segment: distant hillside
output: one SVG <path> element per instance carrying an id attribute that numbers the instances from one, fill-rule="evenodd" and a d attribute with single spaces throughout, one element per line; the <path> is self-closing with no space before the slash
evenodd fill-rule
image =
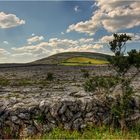
<path id="1" fill-rule="evenodd" d="M 67 61 L 68 59 L 78 57 L 91 58 L 99 60 L 105 60 L 106 62 L 107 58 L 111 57 L 108 55 L 99 53 L 85 52 L 65 52 L 63 53 L 59 53 L 42 59 L 38 60 L 37 60 L 33 62 L 30 63 L 35 64 L 62 64 L 62 63 Z"/>

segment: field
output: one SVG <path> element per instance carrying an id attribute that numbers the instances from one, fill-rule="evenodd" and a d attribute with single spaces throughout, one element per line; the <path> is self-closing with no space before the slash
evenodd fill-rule
<path id="1" fill-rule="evenodd" d="M 74 58 L 70 58 L 66 60 L 61 63 L 63 65 L 88 65 L 86 66 L 93 65 L 101 65 L 108 64 L 108 61 L 104 60 L 97 59 L 93 58 L 83 57 L 72 57 Z"/>
<path id="2" fill-rule="evenodd" d="M 22 138 L 29 138 L 54 139 L 58 138 L 67 139 L 65 138 L 74 139 L 86 139 L 90 138 L 95 139 L 135 139 L 139 139 L 140 135 L 137 129 L 127 131 L 123 133 L 118 129 L 115 129 L 115 131 L 111 131 L 106 127 L 95 127 L 89 128 L 84 124 L 88 123 L 95 122 L 100 126 L 100 119 L 104 118 L 105 120 L 109 109 L 106 105 L 103 98 L 99 95 L 91 92 L 85 92 L 83 85 L 86 79 L 83 75 L 83 72 L 88 71 L 90 77 L 97 76 L 106 76 L 115 75 L 115 72 L 111 68 L 106 65 L 89 65 L 88 67 L 84 65 L 78 65 L 70 66 L 46 64 L 4 64 L 0 66 L 0 113 L 1 121 L 3 124 L 0 128 L 0 138 Z M 77 63 L 82 62 L 87 64 L 89 61 L 93 64 L 98 63 L 102 64 L 106 62 L 105 60 L 100 60 L 96 58 L 72 57 L 66 60 L 70 63 Z M 139 99 L 140 83 L 140 76 L 137 76 L 132 83 Z M 58 128 L 58 123 L 60 123 L 67 129 Z M 132 74 L 136 69 L 131 69 L 128 74 L 128 76 Z M 22 131 L 18 128 L 23 125 Z M 112 93 L 110 97 L 114 96 Z M 72 130 L 68 129 L 72 128 Z M 3 137 L 1 136 L 3 133 Z"/>

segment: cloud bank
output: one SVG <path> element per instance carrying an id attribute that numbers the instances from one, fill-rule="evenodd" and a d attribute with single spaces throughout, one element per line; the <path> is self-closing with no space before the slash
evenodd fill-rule
<path id="1" fill-rule="evenodd" d="M 22 62 L 28 62 L 45 57 L 49 56 L 53 54 L 62 52 L 77 51 L 89 51 L 96 52 L 102 48 L 103 48 L 103 45 L 101 44 L 95 44 L 93 40 L 93 38 L 81 38 L 77 40 L 66 39 L 52 38 L 47 41 L 43 41 L 36 44 L 29 44 L 18 48 L 14 48 L 14 46 L 11 50 L 12 53 L 9 56 L 11 57 L 10 61 L 16 61 L 14 60 L 21 62 L 22 59 Z"/>
<path id="2" fill-rule="evenodd" d="M 131 1 L 113 0 L 108 1 L 106 0 L 96 0 L 96 4 L 94 4 L 95 7 L 96 5 L 98 9 L 95 11 L 94 11 L 92 16 L 89 20 L 85 21 L 78 22 L 77 24 L 73 24 L 68 27 L 67 32 L 75 31 L 81 33 L 86 33 L 90 35 L 94 35 L 96 31 L 100 28 L 103 28 L 109 32 L 115 32 L 119 31 L 123 29 L 129 29 L 138 26 L 140 26 L 140 1 Z"/>

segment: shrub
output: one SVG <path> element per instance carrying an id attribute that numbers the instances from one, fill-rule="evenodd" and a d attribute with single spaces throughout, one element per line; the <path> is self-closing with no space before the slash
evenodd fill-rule
<path id="1" fill-rule="evenodd" d="M 117 77 L 112 77 L 114 76 L 110 77 L 96 76 L 95 77 L 88 79 L 85 81 L 84 86 L 85 91 L 92 92 L 98 91 L 96 92 L 101 93 L 109 93 L 110 88 L 116 85 L 117 82 L 118 84 L 119 80 Z"/>
<path id="2" fill-rule="evenodd" d="M 8 86 L 10 84 L 10 80 L 4 78 L 0 78 L 0 86 Z"/>
<path id="3" fill-rule="evenodd" d="M 50 81 L 54 80 L 54 74 L 50 72 L 48 72 L 47 75 L 46 80 Z"/>
<path id="4" fill-rule="evenodd" d="M 137 75 L 140 71 L 139 66 L 140 68 L 140 51 L 132 50 L 131 51 L 127 53 L 128 55 L 126 56 L 126 42 L 130 40 L 131 40 L 131 36 L 129 36 L 125 34 L 114 34 L 113 37 L 114 37 L 112 41 L 109 42 L 109 46 L 110 50 L 114 53 L 114 56 L 111 57 L 107 60 L 110 62 L 110 66 L 115 70 L 117 74 L 116 77 L 103 77 L 97 76 L 91 79 L 91 78 L 86 81 L 84 85 L 85 92 L 86 91 L 96 91 L 99 93 L 105 93 L 109 94 L 112 93 L 115 88 L 115 87 L 119 85 L 122 92 L 118 95 L 112 104 L 111 110 L 111 114 L 113 122 L 112 122 L 114 126 L 120 126 L 121 128 L 121 130 L 125 130 L 127 127 L 126 121 L 128 117 L 133 114 L 133 109 L 131 105 L 132 103 L 132 96 L 134 92 L 132 86 L 131 88 L 131 83 L 132 81 Z M 126 76 L 126 75 L 128 71 L 132 67 L 136 67 L 137 71 L 137 72 L 130 77 L 130 78 Z M 104 95 L 107 96 L 109 95 Z"/>
<path id="5" fill-rule="evenodd" d="M 84 78 L 88 78 L 89 76 L 89 72 L 87 70 L 83 69 L 81 69 L 81 71 L 83 75 Z"/>
<path id="6" fill-rule="evenodd" d="M 92 64 L 90 60 L 88 63 L 88 64 Z"/>
<path id="7" fill-rule="evenodd" d="M 38 116 L 36 116 L 35 120 L 37 120 L 37 122 L 42 124 L 46 123 L 46 115 L 43 113 L 39 114 Z"/>
<path id="8" fill-rule="evenodd" d="M 95 81 L 92 79 L 87 79 L 83 86 L 84 86 L 84 90 L 87 92 L 94 92 L 96 89 Z"/>

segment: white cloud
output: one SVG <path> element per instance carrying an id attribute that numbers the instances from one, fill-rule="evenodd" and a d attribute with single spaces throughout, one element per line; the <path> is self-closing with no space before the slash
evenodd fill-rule
<path id="1" fill-rule="evenodd" d="M 44 37 L 42 36 L 34 36 L 28 39 L 27 40 L 28 44 L 30 44 L 44 40 Z M 33 33 L 33 35 L 34 35 L 34 34 Z"/>
<path id="2" fill-rule="evenodd" d="M 105 35 L 107 36 L 103 36 L 100 40 L 101 43 L 107 43 L 112 40 L 113 40 L 113 35 L 108 36 L 110 35 Z"/>
<path id="3" fill-rule="evenodd" d="M 97 7 L 98 6 L 96 2 L 93 2 L 95 3 L 91 5 L 91 8 Z"/>
<path id="4" fill-rule="evenodd" d="M 80 12 L 80 8 L 77 4 L 74 8 L 75 13 L 76 12 Z"/>
<path id="5" fill-rule="evenodd" d="M 103 45 L 99 44 L 95 44 L 93 47 L 94 49 L 98 49 L 103 48 Z"/>
<path id="6" fill-rule="evenodd" d="M 93 52 L 94 52 L 101 48 L 103 48 L 103 45 L 97 44 L 88 44 L 79 46 L 75 47 L 72 47 L 65 50 L 64 48 L 63 52 L 71 52 L 75 51 L 78 52 L 76 51 L 80 52 L 84 52 L 82 51 L 86 52 L 90 52 L 88 51 Z"/>
<path id="7" fill-rule="evenodd" d="M 4 56 L 9 54 L 9 52 L 2 48 L 0 48 L 0 56 Z"/>
<path id="8" fill-rule="evenodd" d="M 73 24 L 68 27 L 67 32 L 76 31 L 82 33 L 88 33 L 86 34 L 92 35 L 101 27 L 102 27 L 108 31 L 111 32 L 115 32 L 119 31 L 123 29 L 127 29 L 132 28 L 136 26 L 140 26 L 140 14 L 139 16 L 140 10 L 140 1 L 131 1 L 113 0 L 109 1 L 103 0 L 96 0 L 96 6 L 98 6 L 98 8 L 97 10 L 93 12 L 93 16 L 88 20 L 86 21 L 82 21 L 76 24 Z"/>
<path id="9" fill-rule="evenodd" d="M 36 44 L 30 44 L 17 48 L 11 48 L 11 50 L 9 50 L 9 52 L 3 49 L 0 49 L 0 62 L 15 63 L 22 63 L 29 62 L 42 58 L 58 53 L 63 52 L 76 51 L 81 52 L 85 51 L 83 52 L 101 52 L 103 47 L 103 44 L 98 44 L 94 43 L 94 39 L 92 38 L 81 38 L 76 40 L 68 39 L 64 39 L 52 38 L 47 41 L 41 42 L 40 42 Z"/>
<path id="10" fill-rule="evenodd" d="M 8 64 L 9 60 L 9 56 L 12 55 L 6 50 L 2 48 L 0 48 L 0 63 L 4 63 L 7 62 Z"/>
<path id="11" fill-rule="evenodd" d="M 81 38 L 76 40 L 68 39 L 64 39 L 52 38 L 47 41 L 41 42 L 35 45 L 31 44 L 23 46 L 19 48 L 12 48 L 14 58 L 17 57 L 21 59 L 21 57 L 23 58 L 27 56 L 27 57 L 31 58 L 28 60 L 32 61 L 36 59 L 40 59 L 41 58 L 46 57 L 53 54 L 62 52 L 77 51 L 94 51 L 92 52 L 99 50 L 104 46 L 100 44 L 95 44 L 93 41 L 95 40 L 92 38 Z M 24 61 L 27 60 L 26 58 Z"/>
<path id="12" fill-rule="evenodd" d="M 35 34 L 33 32 L 31 36 L 35 36 Z"/>
<path id="13" fill-rule="evenodd" d="M 8 45 L 10 43 L 7 41 L 3 41 L 4 44 Z"/>
<path id="14" fill-rule="evenodd" d="M 106 35 L 102 37 L 99 41 L 101 43 L 107 43 L 112 40 L 113 40 L 113 35 Z M 132 41 L 129 42 L 139 42 L 140 40 L 140 34 L 130 33 L 125 33 L 128 35 L 132 37 Z M 120 34 L 125 34 L 123 33 L 117 33 Z"/>
<path id="15" fill-rule="evenodd" d="M 25 20 L 19 19 L 16 15 L 12 14 L 7 14 L 3 12 L 0 12 L 0 28 L 4 29 L 5 28 L 10 28 L 15 27 L 20 25 L 25 24 Z"/>
<path id="16" fill-rule="evenodd" d="M 60 33 L 63 35 L 66 33 L 62 32 Z"/>
<path id="17" fill-rule="evenodd" d="M 90 35 L 93 35 L 98 29 L 101 25 L 100 20 L 101 19 L 99 19 L 101 15 L 99 14 L 101 13 L 97 12 L 96 15 L 89 20 L 84 22 L 85 21 L 78 22 L 80 23 L 70 25 L 67 30 L 67 33 L 72 31 L 76 31 L 80 33 L 86 33 Z"/>
<path id="18" fill-rule="evenodd" d="M 85 43 L 93 43 L 94 39 L 92 38 L 82 38 L 78 40 L 80 41 L 78 42 Z"/>

